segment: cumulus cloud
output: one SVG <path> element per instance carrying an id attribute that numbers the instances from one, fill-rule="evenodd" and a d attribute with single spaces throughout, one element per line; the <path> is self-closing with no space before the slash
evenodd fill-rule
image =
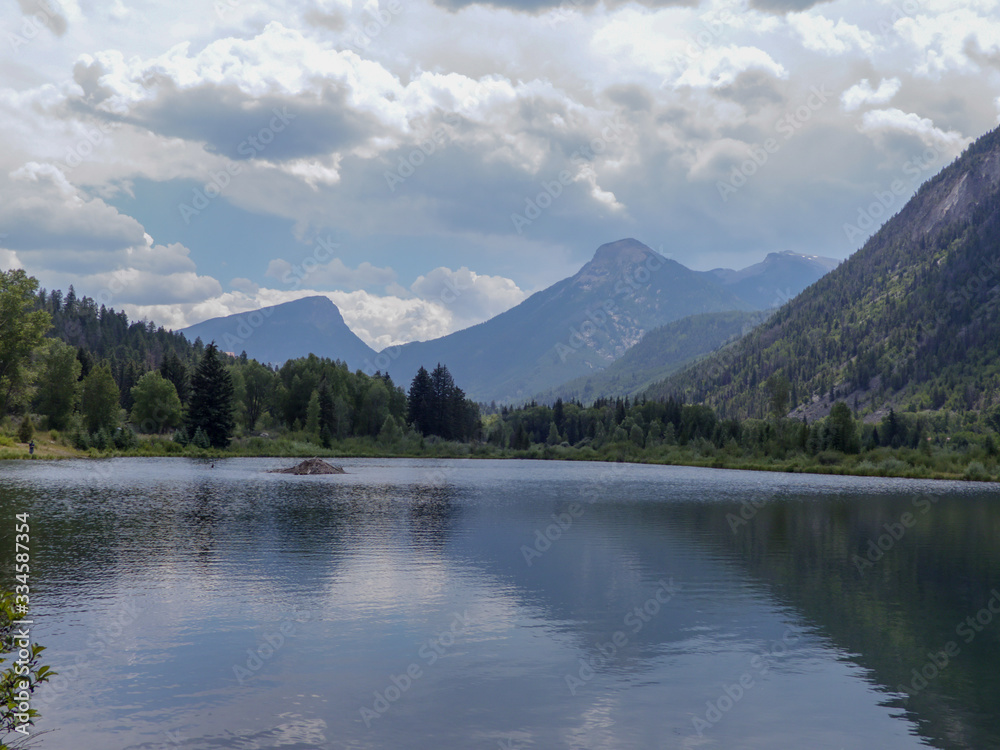
<path id="1" fill-rule="evenodd" d="M 946 144 L 954 148 L 965 144 L 969 141 L 956 131 L 946 131 L 939 128 L 928 118 L 922 117 L 915 113 L 907 113 L 895 108 L 871 110 L 863 114 L 861 128 L 863 132 L 879 134 L 890 133 L 903 134 L 917 137 L 923 142 L 929 144 Z"/>
<path id="2" fill-rule="evenodd" d="M 314 289 L 287 290 L 259 287 L 251 292 L 242 288 L 195 300 L 155 301 L 126 303 L 121 306 L 129 315 L 138 319 L 149 319 L 175 330 L 209 319 L 258 309 L 306 297 L 320 295 L 326 296 L 338 306 L 347 325 L 363 340 L 375 349 L 410 341 L 437 338 L 454 330 L 453 317 L 445 306 L 415 297 L 405 298 L 392 295 L 375 295 L 363 290 L 345 291 L 322 291 Z"/>
<path id="3" fill-rule="evenodd" d="M 176 330 L 210 318 L 227 316 L 314 295 L 325 295 L 337 305 L 349 327 L 368 344 L 377 349 L 410 341 L 436 338 L 483 321 L 521 302 L 527 295 L 510 278 L 479 274 L 464 266 L 456 270 L 440 267 L 419 276 L 407 290 L 394 283 L 386 293 L 378 294 L 362 289 L 325 289 L 319 280 L 333 281 L 339 279 L 358 284 L 374 276 L 380 281 L 395 277 L 395 272 L 363 263 L 353 270 L 336 259 L 300 279 L 296 287 L 282 289 L 257 285 L 244 278 L 234 279 L 229 292 L 223 292 L 216 280 L 191 273 L 155 275 L 133 269 L 104 276 L 97 275 L 78 280 L 77 288 L 83 290 L 99 287 L 118 289 L 113 300 L 133 316 L 155 320 Z M 273 260 L 268 273 L 286 278 L 289 272 L 296 274 L 296 268 L 285 261 Z"/>
<path id="4" fill-rule="evenodd" d="M 418 297 L 449 310 L 454 319 L 453 323 L 463 327 L 484 321 L 518 304 L 527 296 L 513 280 L 500 276 L 480 275 L 464 266 L 456 270 L 439 267 L 417 278 L 410 288 Z"/>
<path id="5" fill-rule="evenodd" d="M 370 250 L 372 262 L 328 258 L 299 284 L 334 296 L 373 344 L 432 337 L 487 316 L 578 269 L 602 240 L 637 235 L 666 244 L 677 259 L 696 267 L 747 265 L 771 250 L 807 246 L 819 254 L 841 255 L 842 216 L 895 174 L 918 146 L 942 145 L 950 155 L 997 120 L 1000 79 L 983 73 L 1000 59 L 1000 25 L 990 3 L 922 2 L 918 13 L 852 0 L 828 6 L 806 0 L 752 0 L 748 6 L 727 3 L 410 0 L 373 27 L 375 4 L 328 0 L 309 5 L 227 4 L 223 15 L 184 0 L 179 5 L 80 10 L 69 0 L 59 10 L 67 23 L 59 45 L 48 34 L 19 48 L 0 92 L 5 147 L 0 155 L 0 260 L 22 263 L 51 287 L 71 277 L 108 285 L 111 272 L 130 273 L 135 310 L 175 326 L 307 293 L 280 281 L 299 262 L 296 245 L 330 230 Z M 769 137 L 781 145 L 725 205 L 714 185 Z M 240 170 L 196 222 L 178 222 L 176 205 L 234 166 Z M 239 267 L 221 266 L 227 234 L 216 220 L 283 228 L 243 242 Z M 510 220 L 556 180 L 563 187 L 527 227 Z M 838 106 L 804 110 L 811 85 L 840 93 Z M 468 285 L 461 295 L 446 305 L 448 283 Z M 776 128 L 796 117 L 787 138 Z M 214 279 L 234 277 L 226 289 Z"/>
<path id="6" fill-rule="evenodd" d="M 844 111 L 852 112 L 867 104 L 886 104 L 897 94 L 901 86 L 901 80 L 897 77 L 887 79 L 881 79 L 877 89 L 873 89 L 868 79 L 863 79 L 857 84 L 844 91 L 841 97 L 841 103 Z"/>
<path id="7" fill-rule="evenodd" d="M 65 289 L 72 283 L 79 291 L 92 297 L 102 304 L 120 309 L 135 305 L 152 306 L 163 306 L 201 302 L 208 298 L 221 294 L 222 288 L 218 281 L 213 278 L 192 272 L 160 273 L 130 267 L 110 271 L 83 275 L 52 272 L 46 274 L 52 286 Z"/>
<path id="8" fill-rule="evenodd" d="M 995 57 L 1000 50 L 1000 23 L 994 11 L 966 6 L 935 13 L 922 13 L 900 19 L 893 25 L 901 38 L 910 43 L 914 51 L 919 50 L 921 56 L 914 61 L 913 73 L 932 78 L 939 78 L 950 71 L 979 72 L 982 64 Z"/>
<path id="9" fill-rule="evenodd" d="M 825 16 L 814 13 L 796 13 L 788 16 L 788 24 L 799 36 L 805 48 L 830 56 L 839 56 L 854 50 L 869 52 L 873 50 L 875 45 L 875 38 L 873 34 L 847 22 L 842 18 L 835 22 Z"/>
<path id="10" fill-rule="evenodd" d="M 62 171 L 53 165 L 31 161 L 10 173 L 5 180 L 0 177 L 0 187 L 6 199 L 0 202 L 0 233 L 6 234 L 5 246 L 18 251 L 71 250 L 82 259 L 96 255 L 104 255 L 145 243 L 145 232 L 141 224 L 98 198 L 91 198 L 69 183 Z"/>
<path id="11" fill-rule="evenodd" d="M 14 269 L 23 268 L 23 265 L 15 252 L 0 246 L 0 270 L 8 271 Z M 3 237 L 0 235 L 0 245 L 3 241 Z"/>

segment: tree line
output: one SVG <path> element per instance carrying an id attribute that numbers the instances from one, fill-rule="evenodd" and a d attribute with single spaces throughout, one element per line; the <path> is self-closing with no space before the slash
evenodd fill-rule
<path id="1" fill-rule="evenodd" d="M 780 461 L 799 455 L 812 462 L 837 462 L 837 456 L 865 456 L 883 451 L 961 450 L 990 468 L 997 465 L 996 431 L 1000 431 L 1000 407 L 971 413 L 887 411 L 880 420 L 865 419 L 845 401 L 834 402 L 828 416 L 811 422 L 784 417 L 795 398 L 793 382 L 778 373 L 757 386 L 759 402 L 769 411 L 769 418 L 725 418 L 708 404 L 686 403 L 678 397 L 600 399 L 586 406 L 578 400 L 484 408 L 467 398 L 442 362 L 430 371 L 421 367 L 405 391 L 384 373 L 351 372 L 343 362 L 311 355 L 288 361 L 278 368 L 259 363 L 243 353 L 236 356 L 144 322 L 130 322 L 125 315 L 73 294 L 38 291 L 36 281 L 18 270 L 0 274 L 0 394 L 4 416 L 16 419 L 21 441 L 28 441 L 36 427 L 60 432 L 80 449 L 132 448 L 143 435 L 164 445 L 226 448 L 232 439 L 282 438 L 328 448 L 349 440 L 367 440 L 366 445 L 421 455 L 425 438 L 438 437 L 482 454 L 678 461 L 692 457 Z"/>
<path id="2" fill-rule="evenodd" d="M 421 367 L 407 394 L 385 373 L 351 372 L 343 362 L 313 355 L 288 361 L 278 369 L 262 364 L 242 353 L 238 357 L 220 351 L 214 343 L 190 342 L 182 335 L 146 322 L 130 322 L 127 315 L 76 294 L 72 286 L 64 296 L 60 290 L 47 291 L 21 269 L 0 276 L 0 416 L 20 417 L 20 436 L 29 441 L 36 427 L 70 433 L 77 448 L 127 448 L 135 446 L 138 435 L 164 435 L 185 446 L 225 448 L 234 435 L 249 435 L 261 430 L 289 433 L 329 448 L 335 441 L 358 437 L 378 438 L 390 444 L 407 433 L 463 441 L 478 438 L 479 409 L 455 384 L 446 366 L 440 364 L 430 373 Z"/>

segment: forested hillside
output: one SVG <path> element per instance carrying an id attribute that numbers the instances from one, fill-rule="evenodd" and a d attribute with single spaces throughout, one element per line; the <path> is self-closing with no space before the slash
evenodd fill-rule
<path id="1" fill-rule="evenodd" d="M 278 369 L 260 364 L 243 353 L 235 357 L 220 351 L 214 342 L 188 341 L 184 336 L 146 322 L 131 322 L 125 314 L 69 292 L 37 290 L 37 282 L 20 271 L 4 272 L 0 291 L 7 348 L 0 352 L 0 376 L 7 399 L 3 417 L 12 415 L 25 444 L 38 429 L 62 432 L 77 449 L 133 449 L 144 434 L 160 441 L 161 448 L 192 446 L 199 449 L 234 447 L 231 441 L 266 440 L 279 436 L 292 443 L 330 447 L 334 442 L 360 438 L 378 438 L 385 445 L 429 435 L 464 441 L 478 436 L 479 412 L 454 382 L 447 368 L 440 364 L 431 375 L 415 378 L 411 398 L 384 373 L 352 372 L 344 362 L 312 355 L 288 361 Z"/>
<path id="2" fill-rule="evenodd" d="M 576 379 L 538 395 L 537 400 L 552 403 L 558 398 L 589 403 L 599 398 L 636 395 L 644 391 L 651 385 L 699 358 L 744 335 L 769 316 L 770 310 L 752 312 L 736 311 L 693 315 L 654 329 L 646 333 L 638 343 L 605 369 Z"/>
<path id="3" fill-rule="evenodd" d="M 772 393 L 765 385 L 772 376 L 788 379 L 791 407 L 823 406 L 809 416 L 823 415 L 837 398 L 843 398 L 858 412 L 883 414 L 889 405 L 899 410 L 946 409 L 956 411 L 981 410 L 1000 401 L 1000 159 L 1000 131 L 995 130 L 978 140 L 955 162 L 930 181 L 854 255 L 778 311 L 767 323 L 725 350 L 649 389 L 650 399 L 671 395 L 716 406 L 722 416 L 760 416 L 768 412 Z"/>

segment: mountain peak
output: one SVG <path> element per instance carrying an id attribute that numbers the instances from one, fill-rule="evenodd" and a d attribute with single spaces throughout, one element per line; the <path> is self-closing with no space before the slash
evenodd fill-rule
<path id="1" fill-rule="evenodd" d="M 325 295 L 313 295 L 292 300 L 272 306 L 203 321 L 180 331 L 189 341 L 199 337 L 204 341 L 215 340 L 223 351 L 238 352 L 244 349 L 248 355 L 266 363 L 281 364 L 287 360 L 313 353 L 318 356 L 345 361 L 352 370 L 360 367 L 365 361 L 375 356 L 375 352 L 350 330 L 337 306 Z"/>
<path id="2" fill-rule="evenodd" d="M 632 238 L 627 238 L 618 241 L 601 245 L 597 250 L 594 256 L 573 278 L 573 284 L 589 288 L 596 284 L 605 283 L 611 280 L 627 276 L 630 271 L 645 264 L 652 271 L 669 261 L 642 243 Z"/>
<path id="3" fill-rule="evenodd" d="M 657 254 L 653 250 L 644 244 L 632 238 L 627 238 L 604 244 L 599 247 L 589 264 L 606 265 L 615 265 L 619 266 L 625 263 L 643 262 L 648 256 Z"/>
<path id="4" fill-rule="evenodd" d="M 330 315 L 337 319 L 342 320 L 342 315 L 339 309 L 335 303 L 327 297 L 323 295 L 313 295 L 311 296 L 299 298 L 288 302 L 275 305 L 275 309 L 280 308 L 316 314 Z"/>

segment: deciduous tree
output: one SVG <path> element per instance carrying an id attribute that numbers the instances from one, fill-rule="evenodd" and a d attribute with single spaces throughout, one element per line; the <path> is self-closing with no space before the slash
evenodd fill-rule
<path id="1" fill-rule="evenodd" d="M 89 375 L 83 380 L 81 390 L 81 411 L 87 431 L 91 433 L 104 429 L 109 432 L 119 425 L 119 390 L 107 363 L 102 363 L 92 369 Z"/>
<path id="2" fill-rule="evenodd" d="M 19 268 L 0 272 L 0 415 L 5 415 L 24 394 L 27 383 L 26 367 L 33 350 L 39 345 L 46 330 L 50 327 L 51 319 L 47 312 L 40 310 L 31 311 L 36 301 L 35 294 L 39 282 Z"/>
<path id="3" fill-rule="evenodd" d="M 143 375 L 132 389 L 131 393 L 133 401 L 131 420 L 141 432 L 157 433 L 178 427 L 182 421 L 182 406 L 174 385 L 156 370 Z"/>
<path id="4" fill-rule="evenodd" d="M 72 415 L 79 387 L 79 380 L 82 367 L 74 348 L 58 340 L 51 340 L 44 349 L 41 359 L 42 368 L 36 396 L 36 411 L 47 418 L 49 429 L 63 430 Z"/>

